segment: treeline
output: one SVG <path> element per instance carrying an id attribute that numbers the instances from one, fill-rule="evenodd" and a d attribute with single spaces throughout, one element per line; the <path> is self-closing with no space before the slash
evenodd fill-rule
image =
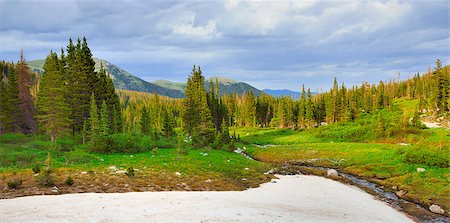
<path id="1" fill-rule="evenodd" d="M 22 133 L 26 134 L 37 133 L 44 133 L 50 136 L 52 141 L 61 136 L 69 133 L 76 134 L 88 135 L 93 138 L 97 133 L 92 111 L 92 102 L 98 109 L 98 114 L 104 122 L 102 126 L 108 134 L 122 131 L 122 119 L 120 103 L 113 84 L 103 68 L 96 72 L 92 54 L 87 44 L 86 38 L 78 39 L 75 45 L 71 38 L 66 49 L 67 55 L 62 48 L 59 56 L 54 52 L 50 52 L 45 61 L 43 74 L 41 80 L 33 83 L 33 77 L 22 53 L 20 61 L 16 64 L 1 62 L 2 69 L 0 86 L 1 90 L 0 111 L 0 118 L 1 133 Z M 32 91 L 38 93 L 32 96 Z M 33 91 L 33 85 L 37 90 Z"/>
<path id="2" fill-rule="evenodd" d="M 302 95 L 298 101 L 286 96 L 278 98 L 264 94 L 256 97 L 252 91 L 241 94 L 226 94 L 221 96 L 218 82 L 210 82 L 208 92 L 204 87 L 205 79 L 200 68 L 194 66 L 187 82 L 185 99 L 177 99 L 151 94 L 128 91 L 116 91 L 112 82 L 103 66 L 96 72 L 95 63 L 85 38 L 74 43 L 70 39 L 65 51 L 61 48 L 61 53 L 50 52 L 45 61 L 44 74 L 40 76 L 30 71 L 22 54 L 18 63 L 0 62 L 0 133 L 47 134 L 53 141 L 64 135 L 74 135 L 81 136 L 83 143 L 90 143 L 98 148 L 112 147 L 122 138 L 111 139 L 111 136 L 119 134 L 138 135 L 154 140 L 160 137 L 172 138 L 176 136 L 182 141 L 190 141 L 194 147 L 203 147 L 231 149 L 238 137 L 229 134 L 229 127 L 243 126 L 250 127 L 271 127 L 301 129 L 312 128 L 326 123 L 345 122 L 354 120 L 365 113 L 369 113 L 386 108 L 391 110 L 394 98 L 420 99 L 417 113 L 428 113 L 440 116 L 449 116 L 450 75 L 449 67 L 442 67 L 441 61 L 437 60 L 435 69 L 422 75 L 418 74 L 404 81 L 392 80 L 375 84 L 364 83 L 349 88 L 334 79 L 333 87 L 328 91 L 314 95 L 302 85 Z"/>

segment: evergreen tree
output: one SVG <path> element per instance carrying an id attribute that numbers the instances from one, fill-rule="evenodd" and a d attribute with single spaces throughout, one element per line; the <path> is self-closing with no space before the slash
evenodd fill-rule
<path id="1" fill-rule="evenodd" d="M 308 92 L 305 109 L 305 122 L 308 128 L 314 127 L 313 126 L 314 119 L 313 108 L 313 104 L 311 92 L 309 88 L 308 87 Z"/>
<path id="2" fill-rule="evenodd" d="M 164 108 L 163 111 L 163 127 L 162 129 L 164 136 L 169 137 L 170 137 L 174 136 L 175 132 L 174 133 L 175 124 L 172 117 L 167 110 L 167 108 Z"/>
<path id="3" fill-rule="evenodd" d="M 38 95 L 37 105 L 39 113 L 38 114 L 38 118 L 43 130 L 50 136 L 52 143 L 58 137 L 62 135 L 68 131 L 70 126 L 70 119 L 69 121 L 70 110 L 64 98 L 65 86 L 63 83 L 63 79 L 60 71 L 59 62 L 56 53 L 50 52 L 45 61 L 44 68 L 44 73 L 39 87 L 40 89 Z"/>
<path id="4" fill-rule="evenodd" d="M 207 101 L 207 94 L 204 88 L 204 78 L 201 71 L 200 67 L 197 69 L 194 65 L 192 73 L 188 78 L 186 89 L 186 97 L 184 101 L 184 110 L 183 118 L 184 126 L 189 136 L 192 136 L 193 144 L 198 147 L 204 147 L 213 142 L 214 138 L 214 125 L 212 121 L 211 113 Z"/>
<path id="5" fill-rule="evenodd" d="M 110 134 L 109 118 L 108 113 L 108 108 L 106 102 L 107 101 L 103 101 L 101 106 L 100 119 L 100 134 L 104 136 Z"/>
<path id="6" fill-rule="evenodd" d="M 94 144 L 97 142 L 99 134 L 99 124 L 98 113 L 98 109 L 94 93 L 92 93 L 91 96 L 90 111 L 90 115 L 89 119 L 90 123 L 90 138 L 91 142 L 94 142 Z"/>
<path id="7" fill-rule="evenodd" d="M 150 116 L 149 112 L 146 107 L 143 107 L 141 111 L 141 115 L 140 124 L 141 129 L 140 129 L 142 134 L 149 135 L 150 133 L 150 125 L 151 119 L 150 121 Z"/>
<path id="8" fill-rule="evenodd" d="M 305 128 L 306 112 L 306 94 L 304 85 L 302 85 L 302 89 L 301 96 L 299 103 L 299 115 L 298 119 L 299 123 L 298 123 L 300 128 L 303 129 Z"/>
<path id="9" fill-rule="evenodd" d="M 7 88 L 3 80 L 3 74 L 0 73 L 0 134 L 6 133 L 5 132 L 5 126 L 7 114 L 6 115 L 7 107 L 6 109 L 7 103 Z"/>
<path id="10" fill-rule="evenodd" d="M 7 87 L 6 89 L 7 93 L 6 92 L 7 97 L 5 109 L 5 121 L 4 125 L 7 132 L 18 133 L 20 130 L 20 125 L 22 117 L 21 113 L 19 109 L 20 102 L 19 95 L 19 87 L 17 78 L 18 74 L 17 68 L 13 70 L 15 71 L 10 71 L 9 73 Z"/>
<path id="11" fill-rule="evenodd" d="M 23 55 L 23 51 L 21 51 L 19 64 L 18 62 L 17 66 L 19 95 L 19 109 L 21 118 L 19 122 L 20 132 L 26 134 L 32 133 L 36 131 L 36 125 L 35 118 L 36 110 L 34 100 L 31 95 L 31 74 L 30 69 L 27 64 Z"/>

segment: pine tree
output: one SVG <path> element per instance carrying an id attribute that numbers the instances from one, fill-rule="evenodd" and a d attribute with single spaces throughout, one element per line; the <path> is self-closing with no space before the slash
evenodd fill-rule
<path id="1" fill-rule="evenodd" d="M 299 103 L 299 118 L 298 116 L 299 126 L 302 130 L 303 129 L 305 128 L 306 112 L 306 94 L 304 85 L 302 85 L 302 89 L 301 96 Z"/>
<path id="2" fill-rule="evenodd" d="M 171 116 L 167 110 L 167 108 L 164 108 L 163 111 L 163 127 L 162 129 L 164 136 L 169 137 L 170 137 L 174 136 L 175 132 L 174 133 L 175 124 L 172 117 Z"/>
<path id="3" fill-rule="evenodd" d="M 3 74 L 0 73 L 0 134 L 2 134 L 6 132 L 5 127 L 6 120 L 7 114 L 6 115 L 7 107 L 6 109 L 7 103 L 7 88 L 3 80 Z"/>
<path id="4" fill-rule="evenodd" d="M 305 118 L 307 127 L 309 128 L 313 127 L 314 118 L 313 109 L 314 105 L 313 104 L 311 92 L 309 88 L 308 87 L 308 92 L 305 109 Z"/>
<path id="5" fill-rule="evenodd" d="M 204 147 L 213 142 L 215 132 L 210 110 L 208 106 L 207 99 L 207 94 L 204 88 L 204 78 L 201 71 L 200 66 L 198 69 L 194 66 L 191 76 L 188 77 L 186 88 L 186 97 L 184 100 L 184 109 L 183 118 L 184 126 L 189 136 L 192 136 L 193 144 L 198 147 Z"/>
<path id="6" fill-rule="evenodd" d="M 90 138 L 91 142 L 94 142 L 94 144 L 97 142 L 99 134 L 99 124 L 98 113 L 98 109 L 94 93 L 91 94 L 90 113 L 89 121 L 90 123 Z"/>
<path id="7" fill-rule="evenodd" d="M 141 129 L 140 129 L 142 134 L 149 135 L 150 133 L 150 116 L 149 112 L 146 107 L 143 107 L 141 111 L 141 115 L 140 124 Z"/>
<path id="8" fill-rule="evenodd" d="M 6 95 L 7 101 L 6 99 L 5 114 L 6 115 L 4 124 L 6 132 L 18 133 L 20 130 L 20 124 L 22 117 L 21 113 L 19 109 L 20 102 L 19 95 L 19 87 L 17 79 L 18 73 L 17 69 L 13 69 L 15 70 L 9 72 L 8 81 L 6 91 L 7 91 Z"/>
<path id="9" fill-rule="evenodd" d="M 19 110 L 21 114 L 20 123 L 19 121 L 20 132 L 25 133 L 23 134 L 28 134 L 32 133 L 36 131 L 36 123 L 35 118 L 36 110 L 34 100 L 31 94 L 31 74 L 30 69 L 27 64 L 23 55 L 23 51 L 21 51 L 19 64 L 18 62 L 17 66 L 19 95 Z"/>
<path id="10" fill-rule="evenodd" d="M 109 118 L 108 113 L 108 108 L 106 102 L 107 101 L 103 101 L 101 106 L 100 119 L 100 134 L 104 136 L 110 134 Z"/>
<path id="11" fill-rule="evenodd" d="M 65 90 L 65 86 L 63 83 L 63 79 L 60 71 L 59 62 L 56 53 L 50 52 L 45 61 L 44 68 L 44 73 L 40 85 L 40 89 L 38 95 L 37 105 L 39 113 L 38 114 L 38 118 L 43 130 L 50 136 L 52 143 L 58 137 L 68 132 L 70 125 L 69 114 L 70 116 L 70 111 L 64 97 Z"/>

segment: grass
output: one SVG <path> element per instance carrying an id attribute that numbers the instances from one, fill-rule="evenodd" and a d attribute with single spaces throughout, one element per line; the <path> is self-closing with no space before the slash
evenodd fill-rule
<path id="1" fill-rule="evenodd" d="M 109 154 L 89 152 L 85 147 L 76 145 L 70 146 L 63 149 L 59 143 L 53 144 L 35 137 L 24 137 L 19 135 L 13 140 L 14 136 L 8 135 L 7 139 L 0 137 L 0 141 L 7 142 L 0 145 L 0 189 L 16 178 L 24 180 L 19 190 L 1 189 L 0 198 L 7 198 L 38 194 L 54 194 L 49 187 L 41 185 L 39 178 L 43 171 L 36 176 L 32 169 L 39 163 L 43 163 L 49 152 L 52 157 L 52 175 L 55 184 L 59 189 L 58 193 L 91 192 L 113 192 L 175 190 L 243 190 L 250 187 L 258 187 L 261 183 L 269 181 L 271 177 L 262 173 L 271 169 L 272 165 L 250 160 L 239 154 L 216 150 L 203 150 L 195 149 L 191 150 L 185 155 L 180 155 L 175 148 L 160 148 L 156 151 L 152 149 L 138 153 L 113 153 Z M 129 177 L 125 174 L 132 167 L 134 171 L 134 176 Z M 107 168 L 113 166 L 117 167 L 119 171 L 117 173 Z M 71 187 L 66 183 L 69 176 L 72 180 Z M 71 144 L 67 138 L 65 144 Z"/>

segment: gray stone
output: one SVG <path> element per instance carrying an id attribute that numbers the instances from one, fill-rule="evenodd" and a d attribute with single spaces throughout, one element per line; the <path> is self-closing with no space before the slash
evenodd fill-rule
<path id="1" fill-rule="evenodd" d="M 434 204 L 430 206 L 429 209 L 431 212 L 438 214 L 443 214 L 446 212 L 439 206 Z"/>
<path id="2" fill-rule="evenodd" d="M 329 169 L 327 172 L 327 176 L 330 177 L 335 178 L 333 177 L 338 177 L 338 173 L 337 170 L 333 169 Z"/>
<path id="3" fill-rule="evenodd" d="M 420 173 L 423 172 L 425 172 L 425 169 L 423 168 L 417 168 L 417 170 L 416 171 Z"/>

